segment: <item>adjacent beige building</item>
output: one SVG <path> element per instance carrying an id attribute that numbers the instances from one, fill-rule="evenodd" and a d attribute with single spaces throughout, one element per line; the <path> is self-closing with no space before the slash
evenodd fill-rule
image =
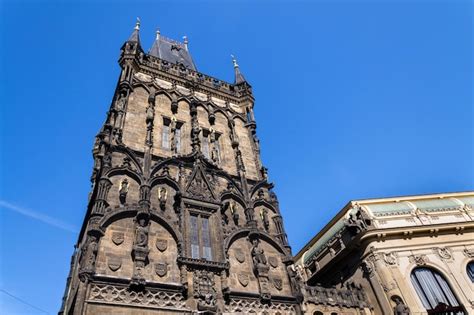
<path id="1" fill-rule="evenodd" d="M 351 201 L 295 256 L 297 267 L 304 271 L 306 285 L 340 289 L 361 288 L 367 297 L 370 313 L 379 314 L 474 314 L 474 192 L 437 194 Z M 303 308 L 307 314 L 346 314 L 341 306 L 337 312 L 337 301 L 327 301 L 323 304 L 315 303 L 306 297 Z"/>

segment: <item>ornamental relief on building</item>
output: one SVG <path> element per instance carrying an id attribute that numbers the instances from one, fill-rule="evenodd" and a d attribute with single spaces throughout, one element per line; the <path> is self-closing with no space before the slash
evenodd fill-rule
<path id="1" fill-rule="evenodd" d="M 418 255 L 411 255 L 409 256 L 409 260 L 410 262 L 415 264 L 418 266 L 425 266 L 428 261 L 426 255 L 422 254 Z"/>
<path id="2" fill-rule="evenodd" d="M 108 266 L 111 271 L 115 272 L 119 270 L 122 264 L 122 258 L 120 257 L 115 256 L 112 256 L 108 257 Z"/>
<path id="3" fill-rule="evenodd" d="M 113 232 L 112 235 L 112 241 L 115 245 L 119 246 L 120 245 L 124 242 L 124 233 L 122 232 Z"/>
<path id="4" fill-rule="evenodd" d="M 383 255 L 383 259 L 386 264 L 390 266 L 396 266 L 398 263 L 398 259 L 396 253 L 390 252 L 388 253 L 384 253 Z"/>
<path id="5" fill-rule="evenodd" d="M 433 248 L 433 250 L 440 258 L 445 259 L 451 259 L 452 257 L 452 255 L 449 249 L 445 247 L 437 247 Z"/>
<path id="6" fill-rule="evenodd" d="M 155 244 L 156 248 L 161 252 L 163 252 L 167 250 L 168 246 L 168 240 L 166 239 L 161 238 L 157 238 Z"/>

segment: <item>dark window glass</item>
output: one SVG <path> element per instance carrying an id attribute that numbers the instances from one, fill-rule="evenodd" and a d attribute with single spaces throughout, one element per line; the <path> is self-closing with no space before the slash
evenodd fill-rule
<path id="1" fill-rule="evenodd" d="M 176 128 L 175 134 L 176 148 L 177 152 L 179 153 L 181 150 L 181 128 Z"/>
<path id="2" fill-rule="evenodd" d="M 411 274 L 411 281 L 424 307 L 425 307 L 429 314 L 434 314 L 439 315 L 443 314 L 457 315 L 461 315 L 465 314 L 462 307 L 455 296 L 449 285 L 442 275 L 432 269 L 426 268 L 415 268 Z"/>
<path id="3" fill-rule="evenodd" d="M 190 227 L 191 225 L 191 257 L 194 258 L 200 258 L 199 249 L 199 234 L 198 221 L 198 217 L 195 215 L 191 215 L 190 221 L 191 221 Z"/>
<path id="4" fill-rule="evenodd" d="M 467 266 L 467 273 L 472 283 L 473 282 L 474 284 L 474 261 L 470 262 L 469 262 Z"/>
<path id="5" fill-rule="evenodd" d="M 212 260 L 211 245 L 210 238 L 209 219 L 203 217 L 202 220 L 202 241 L 203 249 L 202 258 L 209 260 Z"/>
<path id="6" fill-rule="evenodd" d="M 170 149 L 169 136 L 169 125 L 165 125 L 163 126 L 162 143 L 162 147 L 166 149 Z"/>

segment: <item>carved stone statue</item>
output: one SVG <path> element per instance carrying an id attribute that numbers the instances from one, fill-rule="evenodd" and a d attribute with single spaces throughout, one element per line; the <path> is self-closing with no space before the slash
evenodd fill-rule
<path id="1" fill-rule="evenodd" d="M 215 130 L 211 127 L 209 131 L 209 140 L 211 147 L 211 158 L 213 162 L 217 163 L 219 159 L 218 153 L 219 154 L 218 150 L 217 139 L 215 132 Z"/>
<path id="2" fill-rule="evenodd" d="M 269 226 L 268 211 L 267 209 L 261 209 L 260 214 L 261 219 L 265 229 L 268 230 L 269 228 Z"/>
<path id="3" fill-rule="evenodd" d="M 149 105 L 146 109 L 146 120 L 147 126 L 149 129 L 152 125 L 154 117 L 154 110 L 153 106 Z"/>
<path id="4" fill-rule="evenodd" d="M 126 178 L 121 181 L 121 183 L 119 192 L 119 196 L 120 204 L 125 204 L 127 195 L 128 194 L 129 184 L 127 179 Z"/>
<path id="5" fill-rule="evenodd" d="M 95 265 L 95 258 L 98 251 L 98 241 L 96 236 L 89 236 L 90 238 L 86 251 L 85 256 L 85 263 L 84 267 L 87 269 L 92 269 Z"/>
<path id="6" fill-rule="evenodd" d="M 236 206 L 234 201 L 231 201 L 229 204 L 229 208 L 235 225 L 238 226 L 239 224 L 239 214 L 238 214 Z"/>
<path id="7" fill-rule="evenodd" d="M 160 187 L 158 191 L 158 197 L 160 205 L 160 209 L 164 211 L 165 210 L 168 193 L 165 187 Z"/>
<path id="8" fill-rule="evenodd" d="M 393 300 L 394 300 L 396 304 L 394 308 L 394 315 L 410 315 L 411 313 L 409 307 L 405 305 L 401 298 L 397 296 L 392 297 L 392 299 Z"/>
<path id="9" fill-rule="evenodd" d="M 359 208 L 355 214 L 354 213 L 350 213 L 348 218 L 345 223 L 346 226 L 349 231 L 354 235 L 355 235 L 365 230 L 371 225 L 371 221 L 365 214 L 362 209 Z"/>
<path id="10" fill-rule="evenodd" d="M 259 243 L 260 243 L 258 239 L 253 239 L 252 242 L 252 248 L 251 253 L 253 261 L 255 267 L 263 266 L 267 266 L 267 261 L 263 248 L 260 247 Z"/>
<path id="11" fill-rule="evenodd" d="M 140 218 L 136 227 L 135 242 L 135 246 L 138 247 L 147 247 L 148 241 L 148 228 L 147 224 L 146 219 L 142 218 L 141 219 Z"/>
<path id="12" fill-rule="evenodd" d="M 118 111 L 123 110 L 125 106 L 126 99 L 125 95 L 121 93 L 115 104 L 115 109 Z"/>
<path id="13" fill-rule="evenodd" d="M 176 134 L 177 124 L 177 120 L 175 116 L 172 116 L 170 123 L 170 148 L 172 153 L 177 153 L 177 147 Z"/>

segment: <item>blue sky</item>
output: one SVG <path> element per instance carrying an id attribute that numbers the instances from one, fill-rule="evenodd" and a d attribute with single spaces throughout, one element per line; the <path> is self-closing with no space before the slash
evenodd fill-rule
<path id="1" fill-rule="evenodd" d="M 90 1 L 86 2 L 10 1 L 0 3 L 1 53 L 0 190 L 0 308 L 4 314 L 41 314 L 45 313 L 15 299 L 12 295 L 48 313 L 54 314 L 59 308 L 73 249 L 86 207 L 92 163 L 91 153 L 94 137 L 104 120 L 119 73 L 118 59 L 120 47 L 132 31 L 137 15 L 142 19 L 142 47 L 150 49 L 157 26 L 165 36 L 180 39 L 185 34 L 198 71 L 232 82 L 233 72 L 230 54 L 236 55 L 244 75 L 253 86 L 256 99 L 255 110 L 263 158 L 279 197 L 286 228 L 294 254 L 351 199 L 473 190 L 474 186 L 473 145 L 473 7 L 471 1 L 295 1 L 188 2 Z"/>

